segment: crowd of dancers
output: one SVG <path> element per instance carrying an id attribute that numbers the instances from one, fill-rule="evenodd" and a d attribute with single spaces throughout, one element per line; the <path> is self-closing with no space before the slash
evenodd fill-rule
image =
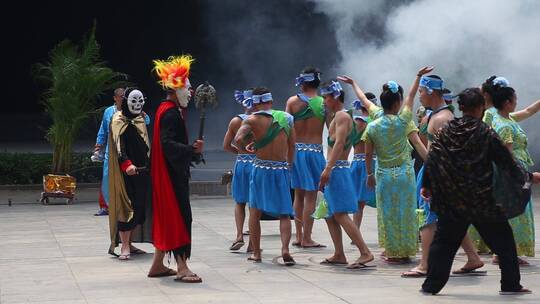
<path id="1" fill-rule="evenodd" d="M 249 261 L 262 262 L 260 220 L 265 216 L 279 218 L 283 263 L 287 266 L 296 264 L 289 251 L 292 230 L 290 221 L 293 217 L 297 233 L 291 245 L 306 248 L 326 247 L 313 239 L 312 232 L 315 217 L 319 217 L 322 210 L 334 247 L 334 254 L 320 262 L 327 265 L 343 265 L 351 269 L 367 269 L 375 258 L 363 239 L 360 227 L 364 206 L 376 208 L 379 246 L 384 249 L 381 259 L 390 264 L 409 263 L 418 251 L 418 234 L 421 239 L 421 260 L 417 266 L 401 275 L 406 278 L 427 277 L 422 291 L 436 294 L 448 280 L 452 260 L 460 244 L 467 255 L 467 263 L 452 272 L 457 275 L 483 274 L 479 252 L 493 253 L 492 264 L 500 264 L 502 272 L 501 293 L 530 293 L 519 284 L 519 265 L 529 265 L 524 256 L 534 257 L 534 223 L 529 192 L 525 202 L 507 202 L 502 208 L 493 179 L 505 170 L 512 172 L 518 191 L 531 183 L 540 181 L 540 175 L 526 171 L 534 164 L 528 152 L 526 135 L 519 123 L 540 111 L 540 100 L 521 110 L 516 110 L 517 98 L 515 91 L 504 77 L 491 76 L 478 88 L 469 88 L 454 96 L 441 77 L 431 74 L 433 67 L 425 67 L 419 70 L 408 93 L 395 80 L 383 84 L 379 99 L 373 93 L 365 92 L 354 79 L 343 75 L 321 84 L 321 73 L 317 68 L 307 67 L 296 77 L 296 85 L 301 91 L 287 100 L 285 111 L 274 110 L 271 91 L 263 86 L 235 91 L 235 99 L 245 110 L 230 121 L 223 145 L 225 150 L 237 154 L 232 183 L 232 192 L 235 202 L 236 238 L 229 249 L 235 251 L 245 246 L 243 229 L 246 216 L 245 205 L 249 206 Z M 344 252 L 342 228 L 359 251 L 359 257 L 349 264 Z M 467 132 L 474 132 L 456 147 L 431 148 L 442 146 L 442 136 L 454 132 L 449 142 L 454 144 Z M 350 109 L 345 108 L 345 93 L 341 84 L 350 85 L 357 98 Z M 323 151 L 323 130 L 327 126 L 328 131 L 326 160 Z M 417 126 L 414 121 L 413 108 L 417 93 L 421 104 L 416 112 Z M 483 151 L 473 152 L 483 140 L 490 140 Z M 455 118 L 455 98 L 464 117 Z M 496 231 L 505 241 L 503 245 L 492 237 Z M 415 171 L 413 153 L 418 163 L 426 163 Z M 460 240 L 457 244 L 449 243 L 449 234 Z M 520 204 L 522 208 L 510 215 L 509 209 Z M 318 191 L 323 192 L 324 200 L 317 201 Z M 449 179 L 435 183 L 441 175 Z M 450 149 L 450 155 L 440 155 Z M 351 149 L 355 155 L 349 160 Z M 506 225 L 509 230 L 500 231 Z"/>
<path id="2" fill-rule="evenodd" d="M 421 260 L 417 266 L 401 275 L 406 278 L 426 277 L 422 287 L 423 292 L 437 294 L 447 282 L 458 246 L 463 247 L 468 259 L 454 274 L 482 274 L 483 263 L 477 251 L 493 253 L 492 262 L 501 268 L 501 294 L 530 293 L 520 283 L 519 267 L 530 264 L 524 257 L 534 255 L 535 239 L 530 184 L 540 182 L 540 173 L 528 171 L 533 162 L 527 148 L 527 136 L 518 123 L 540 111 L 540 100 L 521 110 L 516 110 L 517 95 L 506 78 L 491 76 L 479 87 L 467 88 L 455 96 L 448 90 L 442 78 L 432 73 L 433 67 L 425 67 L 419 70 L 407 94 L 395 80 L 384 83 L 378 99 L 374 93 L 365 92 L 353 78 L 342 76 L 321 83 L 321 71 L 308 66 L 295 80 L 300 92 L 287 100 L 285 111 L 273 109 L 273 95 L 267 87 L 257 87 L 236 91 L 234 97 L 245 110 L 230 121 L 223 143 L 224 150 L 237 154 L 232 183 L 232 192 L 235 202 L 236 238 L 229 249 L 236 251 L 244 246 L 245 207 L 249 204 L 249 262 L 262 262 L 260 219 L 269 217 L 279 220 L 282 263 L 288 267 L 297 264 L 289 249 L 292 237 L 292 218 L 295 225 L 295 237 L 291 245 L 308 249 L 326 247 L 313 239 L 314 218 L 324 218 L 333 243 L 334 253 L 319 263 L 361 270 L 372 267 L 375 257 L 365 242 L 360 229 L 365 205 L 376 209 L 379 246 L 384 249 L 381 259 L 390 264 L 408 264 L 418 251 L 418 234 L 421 239 Z M 184 116 L 192 94 L 189 78 L 193 58 L 187 54 L 154 61 L 154 71 L 166 95 L 155 113 L 152 138 L 146 130 L 151 118 L 142 111 L 146 98 L 138 88 L 115 89 L 115 104 L 106 110 L 96 145 L 96 153 L 104 153 L 103 208 L 108 207 L 111 243 L 108 252 L 124 262 L 145 251 L 133 246 L 134 242 L 153 242 L 155 249 L 154 259 L 148 277 L 176 276 L 174 280 L 185 283 L 200 283 L 203 279 L 188 268 L 192 241 L 192 216 L 189 198 L 190 164 L 201 159 L 204 140 L 189 142 Z M 342 230 L 360 253 L 351 263 L 345 254 Z M 342 84 L 350 86 L 358 99 L 347 109 Z M 163 264 L 167 252 L 177 260 L 177 270 L 172 270 Z M 323 132 L 326 126 L 328 133 L 326 158 L 323 152 Z M 417 93 L 422 104 L 416 112 L 417 126 L 413 109 Z M 463 116 L 454 117 L 454 98 Z M 419 167 L 415 170 L 413 151 Z M 120 254 L 114 251 L 121 242 Z M 325 199 L 317 199 L 320 192 Z"/>

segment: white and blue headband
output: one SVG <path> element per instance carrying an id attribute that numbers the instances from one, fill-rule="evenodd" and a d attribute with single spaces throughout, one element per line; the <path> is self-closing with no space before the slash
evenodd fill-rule
<path id="1" fill-rule="evenodd" d="M 506 78 L 502 77 L 496 77 L 492 82 L 493 85 L 496 85 L 500 87 L 509 87 L 510 85 L 509 81 Z"/>
<path id="2" fill-rule="evenodd" d="M 239 104 L 244 105 L 244 101 L 251 98 L 253 90 L 235 90 L 234 95 L 235 100 L 239 103 Z"/>
<path id="3" fill-rule="evenodd" d="M 249 109 L 253 107 L 256 104 L 265 103 L 269 102 L 273 100 L 273 98 L 271 92 L 260 95 L 253 95 L 249 98 L 244 100 L 243 103 L 244 106 Z"/>
<path id="4" fill-rule="evenodd" d="M 341 92 L 343 89 L 340 83 L 336 81 L 332 81 L 332 82 L 329 86 L 321 88 L 320 91 L 321 95 L 330 95 L 330 94 L 335 98 L 339 97 L 341 94 Z"/>
<path id="5" fill-rule="evenodd" d="M 354 100 L 352 104 L 356 111 L 357 110 L 362 110 L 360 109 L 365 108 L 363 104 L 360 100 Z M 377 97 L 375 97 L 370 99 L 369 99 L 372 103 L 377 104 Z"/>
<path id="6" fill-rule="evenodd" d="M 449 101 L 450 102 L 455 98 L 457 97 L 453 95 L 451 91 L 445 94 L 443 94 L 443 98 L 445 101 Z"/>
<path id="7" fill-rule="evenodd" d="M 430 94 L 435 90 L 443 90 L 443 81 L 442 79 L 434 78 L 427 76 L 422 76 L 420 80 L 419 86 L 426 88 L 428 92 L 428 94 Z"/>
<path id="8" fill-rule="evenodd" d="M 317 80 L 321 80 L 319 78 L 319 73 L 301 73 L 297 78 L 296 76 L 296 81 L 295 85 L 299 87 L 302 83 L 307 82 L 313 81 L 317 79 Z"/>

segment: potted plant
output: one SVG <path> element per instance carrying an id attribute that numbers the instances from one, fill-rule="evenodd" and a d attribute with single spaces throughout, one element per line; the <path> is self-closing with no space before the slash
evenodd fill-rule
<path id="1" fill-rule="evenodd" d="M 75 186 L 75 179 L 68 175 L 71 169 L 72 151 L 73 144 L 81 128 L 90 116 L 96 113 L 96 102 L 101 94 L 108 90 L 125 84 L 126 75 L 115 71 L 108 67 L 100 57 L 98 44 L 95 37 L 95 23 L 90 32 L 79 45 L 67 39 L 62 41 L 51 50 L 48 62 L 37 65 L 35 70 L 37 78 L 43 81 L 47 86 L 43 101 L 46 111 L 50 115 L 52 123 L 48 130 L 46 137 L 53 147 L 53 156 L 51 174 L 44 175 L 44 192 L 42 196 L 42 203 L 48 203 L 48 197 L 63 197 L 68 199 L 69 204 L 73 198 Z"/>

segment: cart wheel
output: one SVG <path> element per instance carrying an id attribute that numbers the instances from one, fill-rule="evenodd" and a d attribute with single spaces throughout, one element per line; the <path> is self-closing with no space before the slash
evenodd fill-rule
<path id="1" fill-rule="evenodd" d="M 41 200 L 41 201 L 43 205 L 48 205 L 49 203 L 49 198 L 46 197 Z"/>
<path id="2" fill-rule="evenodd" d="M 73 199 L 69 198 L 67 199 L 66 200 L 66 204 L 68 205 L 72 205 L 73 203 Z"/>

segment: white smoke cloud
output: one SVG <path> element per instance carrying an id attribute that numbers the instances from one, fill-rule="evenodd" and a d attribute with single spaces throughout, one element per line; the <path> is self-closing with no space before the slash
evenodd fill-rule
<path id="1" fill-rule="evenodd" d="M 442 76 L 448 87 L 455 93 L 472 86 L 478 86 L 491 75 L 505 76 L 518 93 L 518 108 L 522 108 L 540 98 L 540 86 L 538 74 L 540 70 L 540 59 L 538 55 L 540 48 L 540 1 L 528 0 L 515 1 L 493 0 L 420 0 L 404 3 L 394 1 L 314 0 L 317 9 L 330 17 L 334 25 L 342 62 L 334 68 L 336 74 L 346 73 L 355 78 L 363 89 L 379 93 L 383 83 L 389 80 L 396 80 L 407 90 L 416 73 L 421 66 L 432 65 L 436 67 L 434 73 Z M 540 122 L 540 115 L 523 123 L 531 143 L 539 143 L 540 135 L 535 128 Z M 377 29 L 365 23 L 373 19 L 374 15 L 383 16 L 382 28 Z M 383 41 L 376 41 L 358 30 L 383 32 Z M 537 156 L 540 152 L 537 144 L 530 149 Z"/>

